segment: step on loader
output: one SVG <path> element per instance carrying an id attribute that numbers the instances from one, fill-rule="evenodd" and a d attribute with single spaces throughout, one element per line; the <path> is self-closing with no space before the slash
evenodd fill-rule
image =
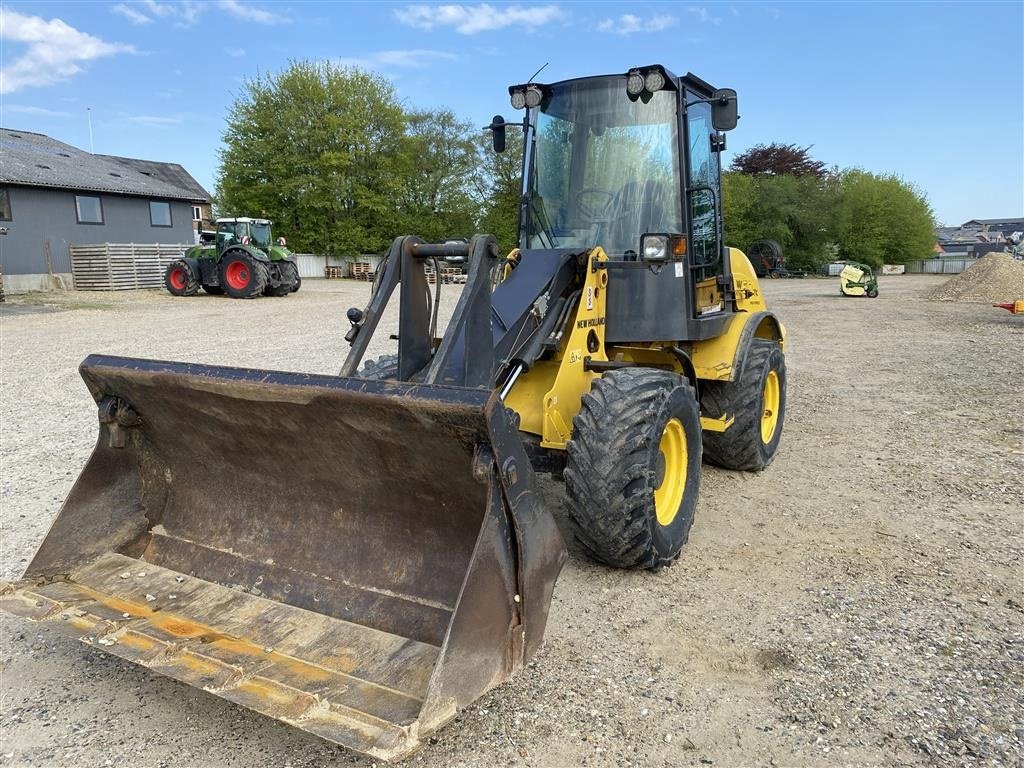
<path id="1" fill-rule="evenodd" d="M 348 310 L 350 351 L 337 377 L 100 356 L 86 358 L 80 371 L 98 407 L 99 442 L 20 583 L 2 587 L 0 606 L 11 613 L 63 628 L 84 642 L 367 755 L 384 760 L 403 758 L 466 705 L 519 670 L 541 645 L 554 583 L 567 554 L 561 534 L 535 489 L 537 471 L 564 477 L 572 533 L 595 560 L 622 568 L 662 568 L 677 559 L 693 524 L 703 459 L 736 470 L 760 471 L 775 458 L 783 428 L 786 394 L 783 324 L 768 310 L 749 260 L 723 242 L 719 154 L 737 118 L 735 93 L 654 65 L 621 74 L 510 88 L 521 123 L 491 122 L 495 151 L 503 151 L 508 128 L 525 132 L 518 248 L 504 256 L 491 236 L 434 244 L 408 235 L 395 239 L 374 280 L 369 303 Z M 443 262 L 466 269 L 466 278 L 448 327 L 437 337 L 440 281 L 428 284 Z M 364 359 L 386 308 L 398 300 L 397 355 Z"/>

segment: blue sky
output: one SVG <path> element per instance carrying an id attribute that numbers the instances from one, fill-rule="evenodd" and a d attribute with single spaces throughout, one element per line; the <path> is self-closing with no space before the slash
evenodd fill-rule
<path id="1" fill-rule="evenodd" d="M 246 77 L 284 67 L 290 59 L 330 59 L 372 68 L 392 78 L 403 101 L 419 108 L 446 107 L 482 126 L 496 113 L 512 114 L 505 86 L 523 81 L 547 61 L 541 81 L 625 70 L 632 66 L 659 62 L 679 73 L 689 70 L 717 86 L 737 88 L 742 120 L 729 137 L 729 155 L 755 144 L 776 141 L 813 146 L 812 155 L 826 163 L 896 173 L 924 189 L 943 224 L 1024 214 L 1024 6 L 1023 2 L 896 3 L 731 2 L 715 3 L 580 3 L 566 2 L 465 4 L 268 2 L 264 0 L 106 2 L 2 2 L 0 124 L 41 132 L 88 150 L 87 108 L 91 108 L 95 152 L 179 162 L 212 192 L 226 110 Z"/>

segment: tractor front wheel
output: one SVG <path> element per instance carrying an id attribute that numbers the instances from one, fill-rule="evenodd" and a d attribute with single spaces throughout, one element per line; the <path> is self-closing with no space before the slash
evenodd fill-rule
<path id="1" fill-rule="evenodd" d="M 582 399 L 582 406 L 573 423 L 573 435 L 567 446 L 565 476 L 569 515 L 578 541 L 594 559 L 615 567 L 652 569 L 667 566 L 677 558 L 691 528 L 699 492 L 702 446 L 699 408 L 693 388 L 686 379 L 674 373 L 642 368 L 628 368 L 605 373 Z"/>
<path id="2" fill-rule="evenodd" d="M 279 281 L 277 285 L 268 285 L 265 289 L 265 295 L 275 297 L 283 297 L 295 292 L 298 288 L 300 280 L 297 267 L 291 262 L 284 261 L 276 263 L 276 268 Z"/>
<path id="3" fill-rule="evenodd" d="M 269 276 L 268 270 L 266 266 L 247 252 L 239 250 L 227 253 L 221 258 L 220 271 L 220 280 L 222 288 L 230 297 L 246 299 L 260 296 L 265 289 Z"/>
<path id="4" fill-rule="evenodd" d="M 178 259 L 171 262 L 165 271 L 164 282 L 167 289 L 173 296 L 194 296 L 199 290 L 199 281 L 190 264 L 183 259 Z"/>

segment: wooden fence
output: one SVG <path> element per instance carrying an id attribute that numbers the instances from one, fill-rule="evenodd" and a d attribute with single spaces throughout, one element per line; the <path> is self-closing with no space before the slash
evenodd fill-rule
<path id="1" fill-rule="evenodd" d="M 164 272 L 171 261 L 182 256 L 191 245 L 181 244 L 123 244 L 106 243 L 91 245 L 70 245 L 71 263 L 75 289 L 86 291 L 109 291 L 160 288 L 164 286 Z"/>

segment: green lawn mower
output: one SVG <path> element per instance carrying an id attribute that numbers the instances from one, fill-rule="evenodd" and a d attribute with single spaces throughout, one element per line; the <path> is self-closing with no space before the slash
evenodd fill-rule
<path id="1" fill-rule="evenodd" d="M 187 251 L 182 258 L 172 261 L 167 267 L 164 280 L 167 290 L 174 296 L 191 296 L 196 294 L 201 286 L 209 294 L 225 294 L 233 298 L 252 298 L 262 295 L 282 297 L 298 291 L 301 281 L 294 255 L 287 247 L 284 237 L 273 241 L 270 220 L 244 217 L 218 219 L 215 242 L 195 245 Z"/>

